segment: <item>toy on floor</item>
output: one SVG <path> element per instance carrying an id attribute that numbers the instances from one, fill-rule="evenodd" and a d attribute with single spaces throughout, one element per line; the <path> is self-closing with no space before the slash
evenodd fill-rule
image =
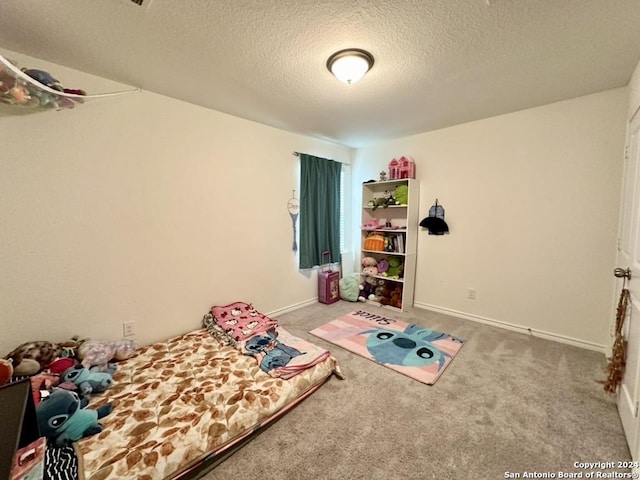
<path id="1" fill-rule="evenodd" d="M 112 412 L 112 404 L 108 403 L 96 409 L 87 409 L 81 408 L 81 401 L 76 393 L 62 389 L 55 389 L 47 398 L 42 400 L 36 407 L 36 412 L 40 434 L 44 436 L 58 446 L 65 446 L 82 438 L 99 433 L 103 430 L 103 426 L 97 421 Z"/>
<path id="2" fill-rule="evenodd" d="M 60 378 L 62 382 L 70 382 L 78 386 L 80 393 L 84 396 L 94 393 L 99 393 L 104 391 L 113 384 L 113 373 L 115 373 L 115 367 L 112 367 L 111 371 L 99 372 L 91 370 L 81 365 L 73 366 L 64 371 Z"/>
<path id="3" fill-rule="evenodd" d="M 382 289 L 379 293 L 378 297 L 378 301 L 383 305 L 387 305 L 402 309 L 402 284 L 393 284 L 396 282 L 386 282 Z"/>
<path id="4" fill-rule="evenodd" d="M 360 290 L 360 294 L 358 298 L 358 301 L 364 302 L 368 300 L 373 301 L 378 301 L 376 294 L 376 289 L 381 286 L 383 281 L 378 279 L 374 277 L 367 276 L 362 284 L 359 285 Z"/>
<path id="5" fill-rule="evenodd" d="M 339 283 L 340 298 L 346 301 L 354 302 L 358 301 L 359 293 L 360 293 L 359 284 L 357 276 L 353 275 L 349 275 L 342 278 Z"/>

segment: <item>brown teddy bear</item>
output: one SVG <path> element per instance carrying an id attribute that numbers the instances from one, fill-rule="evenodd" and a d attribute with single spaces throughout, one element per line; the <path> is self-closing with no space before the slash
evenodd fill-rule
<path id="1" fill-rule="evenodd" d="M 400 309 L 402 308 L 402 292 L 403 294 L 402 285 L 398 283 L 391 293 L 390 298 L 390 305 Z"/>

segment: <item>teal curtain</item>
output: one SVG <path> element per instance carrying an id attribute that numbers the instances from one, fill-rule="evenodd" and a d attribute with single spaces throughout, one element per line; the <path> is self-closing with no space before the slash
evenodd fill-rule
<path id="1" fill-rule="evenodd" d="M 331 251 L 331 262 L 338 262 L 340 258 L 340 185 L 341 163 L 331 160 L 300 153 L 301 182 L 300 187 L 300 232 L 299 265 L 300 269 L 306 269 L 323 264 L 322 251 Z"/>

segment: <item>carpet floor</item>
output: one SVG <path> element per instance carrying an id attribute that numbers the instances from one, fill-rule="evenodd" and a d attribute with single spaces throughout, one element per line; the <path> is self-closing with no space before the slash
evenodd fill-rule
<path id="1" fill-rule="evenodd" d="M 346 379 L 331 378 L 328 383 L 205 476 L 205 480 L 245 478 L 258 479 L 480 479 L 527 478 L 524 473 L 555 473 L 567 473 L 609 471 L 601 469 L 584 470 L 575 466 L 576 462 L 617 462 L 631 459 L 613 397 L 606 394 L 597 380 L 605 379 L 606 357 L 600 353 L 421 309 L 398 313 L 363 304 L 356 307 L 459 336 L 466 340 L 465 346 L 435 385 L 425 385 L 309 334 L 310 330 L 354 310 L 354 304 L 342 301 L 332 305 L 315 304 L 275 318 L 293 334 L 329 349 L 338 360 Z"/>

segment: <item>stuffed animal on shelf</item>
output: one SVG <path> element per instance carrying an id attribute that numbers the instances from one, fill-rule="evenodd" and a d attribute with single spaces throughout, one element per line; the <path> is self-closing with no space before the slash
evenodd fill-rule
<path id="1" fill-rule="evenodd" d="M 77 365 L 67 369 L 61 376 L 61 382 L 70 382 L 76 385 L 79 389 L 80 393 L 84 396 L 94 393 L 99 393 L 104 391 L 113 384 L 113 373 L 115 373 L 115 366 L 111 371 L 101 372 L 93 371 L 81 365 Z"/>
<path id="2" fill-rule="evenodd" d="M 386 258 L 382 258 L 377 264 L 378 273 L 383 275 L 384 273 L 388 271 L 389 266 L 389 262 Z"/>
<path id="3" fill-rule="evenodd" d="M 390 303 L 391 295 L 391 291 L 389 287 L 389 282 L 385 282 L 383 285 L 382 284 L 378 293 L 378 300 L 381 305 L 389 305 Z"/>
<path id="4" fill-rule="evenodd" d="M 40 434 L 48 439 L 58 446 L 68 445 L 82 438 L 99 433 L 103 430 L 103 426 L 97 421 L 112 412 L 112 403 L 105 404 L 96 409 L 87 409 L 81 408 L 81 402 L 77 394 L 68 390 L 60 389 L 56 389 L 36 406 L 36 412 Z"/>
<path id="5" fill-rule="evenodd" d="M 390 301 L 390 305 L 391 305 L 400 309 L 402 308 L 402 298 L 403 288 L 401 284 L 397 284 L 399 285 L 396 285 L 391 294 Z"/>
<path id="6" fill-rule="evenodd" d="M 362 260 L 362 264 L 363 268 L 362 273 L 366 275 L 377 275 L 378 273 L 377 265 L 377 261 L 374 257 L 366 256 Z"/>
<path id="7" fill-rule="evenodd" d="M 383 197 L 378 197 L 374 198 L 370 201 L 369 202 L 369 206 L 375 211 L 378 207 L 386 208 L 390 205 L 388 196 L 381 196 Z"/>
<path id="8" fill-rule="evenodd" d="M 378 265 L 377 264 L 377 260 L 373 257 L 369 256 L 365 256 L 364 258 L 363 256 L 361 263 L 363 267 L 374 266 Z"/>
<path id="9" fill-rule="evenodd" d="M 408 203 L 408 196 L 409 192 L 408 187 L 407 185 L 400 185 L 395 188 L 394 196 L 397 203 L 397 204 L 402 205 L 407 205 Z"/>
<path id="10" fill-rule="evenodd" d="M 403 272 L 403 268 L 402 259 L 397 256 L 388 256 L 388 267 L 387 271 L 383 274 L 384 276 L 397 279 L 402 278 Z"/>

